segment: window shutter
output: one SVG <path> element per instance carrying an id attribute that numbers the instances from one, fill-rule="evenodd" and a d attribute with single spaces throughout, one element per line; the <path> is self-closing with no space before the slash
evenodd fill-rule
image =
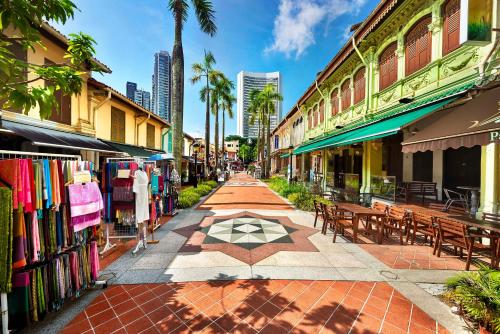
<path id="1" fill-rule="evenodd" d="M 147 147 L 154 148 L 155 148 L 155 126 L 151 124 L 147 124 Z"/>
<path id="2" fill-rule="evenodd" d="M 443 55 L 447 54 L 459 47 L 460 43 L 460 0 L 449 0 L 445 3 L 444 10 L 443 39 Z"/>
<path id="3" fill-rule="evenodd" d="M 355 104 L 361 101 L 365 98 L 365 67 L 357 72 L 354 78 L 354 102 Z"/>
<path id="4" fill-rule="evenodd" d="M 312 118 L 311 111 L 309 111 L 308 114 L 308 129 L 311 129 L 312 127 Z"/>
<path id="5" fill-rule="evenodd" d="M 315 105 L 313 113 L 314 119 L 314 125 L 312 126 L 316 127 L 318 124 L 318 107 L 316 106 Z"/>
<path id="6" fill-rule="evenodd" d="M 338 95 L 338 91 L 336 88 L 331 94 L 330 98 L 331 100 L 331 115 L 334 116 L 338 113 L 338 102 L 339 104 Z"/>
<path id="7" fill-rule="evenodd" d="M 397 80 L 397 58 L 396 53 L 397 45 L 396 41 L 387 47 L 383 52 L 380 57 L 379 64 L 380 74 L 379 89 L 380 91 L 388 87 L 392 84 Z"/>
<path id="8" fill-rule="evenodd" d="M 350 80 L 346 80 L 343 84 L 341 88 L 342 100 L 342 111 L 346 110 L 347 109 L 351 106 L 351 91 L 349 85 L 350 87 Z"/>
<path id="9" fill-rule="evenodd" d="M 321 100 L 319 108 L 320 118 L 320 123 L 323 123 L 324 121 L 325 114 L 324 113 L 324 100 Z"/>
<path id="10" fill-rule="evenodd" d="M 111 140 L 116 142 L 125 143 L 125 113 L 121 110 L 114 107 L 112 107 L 111 110 Z"/>
<path id="11" fill-rule="evenodd" d="M 431 34 L 428 27 L 431 22 L 431 17 L 428 16 L 417 23 L 413 26 L 407 35 L 405 44 L 406 48 L 406 63 L 405 70 L 407 76 L 422 68 L 430 62 L 431 58 Z"/>

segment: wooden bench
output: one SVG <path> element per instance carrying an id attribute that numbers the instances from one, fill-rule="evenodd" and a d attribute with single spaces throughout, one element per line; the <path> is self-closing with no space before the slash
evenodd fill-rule
<path id="1" fill-rule="evenodd" d="M 433 197 L 437 201 L 438 197 L 436 183 L 430 182 L 410 181 L 412 182 L 407 182 L 400 186 L 398 193 L 398 196 L 403 198 L 407 204 L 413 197 L 417 196 L 421 196 L 422 204 L 428 196 Z"/>

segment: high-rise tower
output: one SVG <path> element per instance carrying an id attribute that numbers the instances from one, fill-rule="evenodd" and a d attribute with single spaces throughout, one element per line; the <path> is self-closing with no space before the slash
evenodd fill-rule
<path id="1" fill-rule="evenodd" d="M 169 122 L 171 121 L 171 92 L 172 86 L 171 73 L 171 57 L 167 51 L 161 51 L 154 54 L 154 69 L 152 79 L 152 99 L 151 104 L 153 112 Z"/>

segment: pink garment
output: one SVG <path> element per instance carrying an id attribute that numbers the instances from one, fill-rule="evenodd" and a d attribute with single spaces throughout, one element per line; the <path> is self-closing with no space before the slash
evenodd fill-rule
<path id="1" fill-rule="evenodd" d="M 0 177 L 11 185 L 13 190 L 12 194 L 13 198 L 13 208 L 17 209 L 20 201 L 19 192 L 22 192 L 22 184 L 21 180 L 19 167 L 19 163 L 17 159 L 10 159 L 8 160 L 0 160 Z"/>
<path id="2" fill-rule="evenodd" d="M 32 260 L 35 262 L 39 260 L 40 244 L 39 231 L 37 213 L 35 210 L 32 215 L 32 222 L 31 226 L 32 230 L 31 232 L 33 245 L 32 246 Z"/>
<path id="3" fill-rule="evenodd" d="M 99 275 L 100 266 L 97 246 L 97 242 L 96 241 L 92 241 L 90 247 L 91 247 L 90 252 L 90 256 L 91 276 L 92 280 L 95 281 Z"/>
<path id="4" fill-rule="evenodd" d="M 18 202 L 23 203 L 23 207 L 25 212 L 33 212 L 33 207 L 31 189 L 31 182 L 28 164 L 29 163 L 28 159 L 19 159 L 19 167 L 21 179 L 21 188 L 17 190 L 20 198 Z"/>
<path id="5" fill-rule="evenodd" d="M 101 214 L 104 209 L 102 195 L 96 182 L 92 182 L 84 184 L 73 184 L 69 185 L 68 190 L 70 206 L 71 224 L 76 232 L 90 226 L 99 225 Z"/>

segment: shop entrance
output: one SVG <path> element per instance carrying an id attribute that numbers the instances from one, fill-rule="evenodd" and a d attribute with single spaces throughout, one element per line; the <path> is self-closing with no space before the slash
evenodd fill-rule
<path id="1" fill-rule="evenodd" d="M 463 186 L 478 187 L 480 186 L 481 164 L 481 146 L 475 146 L 471 148 L 462 147 L 457 149 L 448 149 L 444 151 L 443 162 L 443 177 L 444 175 L 443 184 L 444 188 L 456 189 L 456 187 Z"/>

